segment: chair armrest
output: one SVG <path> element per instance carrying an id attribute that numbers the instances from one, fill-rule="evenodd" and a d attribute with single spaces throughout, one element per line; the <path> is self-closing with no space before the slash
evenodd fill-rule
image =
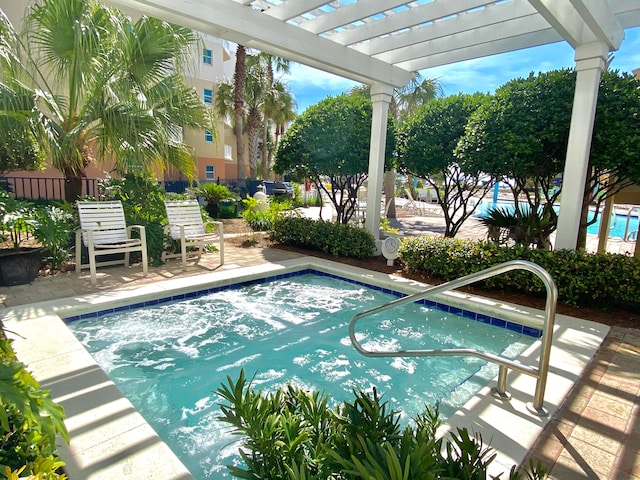
<path id="1" fill-rule="evenodd" d="M 204 223 L 204 225 L 205 231 L 209 232 L 210 230 L 214 230 L 213 228 L 209 228 L 210 226 L 215 227 L 217 227 L 217 232 L 222 238 L 223 234 L 223 222 L 211 220 Z"/>
<path id="2" fill-rule="evenodd" d="M 131 226 L 127 226 L 127 232 L 130 239 L 131 237 L 131 233 L 133 229 L 136 229 L 139 233 L 142 240 L 146 234 L 146 230 L 145 226 L 141 225 L 129 225 Z"/>

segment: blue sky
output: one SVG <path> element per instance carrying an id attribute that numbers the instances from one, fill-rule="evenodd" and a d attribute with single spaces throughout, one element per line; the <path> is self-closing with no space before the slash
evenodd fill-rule
<path id="1" fill-rule="evenodd" d="M 512 79 L 528 76 L 530 72 L 541 72 L 574 66 L 574 51 L 566 42 L 527 49 L 425 70 L 420 73 L 426 78 L 438 78 L 446 96 L 461 92 L 465 93 L 484 92 L 493 93 L 495 89 Z M 285 80 L 295 95 L 298 106 L 298 113 L 302 113 L 309 105 L 313 105 L 330 95 L 337 95 L 347 91 L 356 84 L 355 82 L 301 65 L 295 64 Z M 614 60 L 609 68 L 630 73 L 633 69 L 640 68 L 640 28 L 626 30 L 626 36 L 619 50 L 614 53 Z"/>

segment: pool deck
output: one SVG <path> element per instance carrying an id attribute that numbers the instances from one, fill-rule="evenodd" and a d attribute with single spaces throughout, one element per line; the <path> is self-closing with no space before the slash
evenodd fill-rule
<path id="1" fill-rule="evenodd" d="M 540 436 L 534 421 L 531 427 L 531 441 L 537 440 L 530 452 L 532 458 L 541 460 L 550 470 L 552 479 L 640 479 L 640 330 L 613 328 L 609 333 L 591 361 L 586 363 L 585 373 L 555 412 Z M 130 406 L 117 395 L 118 391 L 102 372 L 93 368 L 72 368 L 88 361 L 86 352 L 76 350 L 60 354 L 59 350 L 25 351 L 19 347 L 23 339 L 18 338 L 15 343 L 21 358 L 36 374 L 45 388 L 52 388 L 56 400 L 63 403 L 68 412 L 83 411 L 68 418 L 67 424 L 73 438 L 72 449 L 86 453 L 82 462 L 69 465 L 70 479 L 148 478 L 185 479 L 191 477 L 178 467 L 171 468 L 173 455 Z M 298 254 L 275 249 L 239 248 L 226 244 L 225 249 L 225 266 L 217 267 L 217 254 L 206 255 L 198 266 L 190 266 L 185 273 L 175 261 L 160 267 L 152 267 L 148 276 L 143 278 L 140 267 L 127 268 L 113 267 L 98 270 L 98 286 L 91 287 L 87 272 L 79 277 L 74 273 L 37 279 L 30 285 L 0 288 L 0 297 L 5 307 L 0 313 L 4 317 L 17 309 L 23 314 L 39 320 L 35 328 L 46 339 L 57 328 L 43 306 L 55 304 L 57 300 L 72 297 L 88 303 L 99 298 L 106 302 L 127 296 L 140 288 L 153 290 L 173 279 L 196 284 L 211 275 L 233 278 L 236 269 L 286 263 L 302 257 Z M 138 430 L 136 448 L 124 447 L 116 440 L 92 437 L 93 426 L 108 422 L 108 427 L 119 431 Z M 151 452 L 162 460 L 162 471 L 155 473 L 140 455 Z M 79 404 L 98 399 L 109 406 L 99 413 L 80 409 Z M 68 457 L 69 447 L 62 446 L 61 450 L 66 460 L 76 457 Z M 20 315 L 11 321 L 21 322 Z M 57 375 L 45 373 L 57 370 Z"/>

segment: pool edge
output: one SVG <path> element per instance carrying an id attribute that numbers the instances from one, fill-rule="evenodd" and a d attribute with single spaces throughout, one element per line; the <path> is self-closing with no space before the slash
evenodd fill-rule
<path id="1" fill-rule="evenodd" d="M 193 277 L 168 280 L 130 290 L 117 290 L 105 294 L 74 297 L 5 309 L 1 313 L 7 328 L 24 337 L 15 339 L 14 344 L 19 357 L 40 381 L 43 387 L 52 390 L 53 397 L 64 405 L 68 413 L 67 425 L 72 437 L 71 445 L 60 449 L 63 459 L 70 465 L 69 472 L 70 479 L 146 478 L 158 468 L 155 478 L 186 479 L 192 478 L 176 457 L 139 415 L 94 362 L 59 318 L 99 309 L 103 306 L 131 303 L 132 299 L 151 299 L 182 291 L 194 290 L 214 282 L 237 283 L 239 279 L 255 279 L 274 273 L 310 268 L 409 293 L 419 290 L 424 284 L 410 280 L 311 257 L 304 257 L 277 263 L 224 271 Z M 459 410 L 448 423 L 453 427 L 460 425 L 482 432 L 484 440 L 498 450 L 498 457 L 491 467 L 491 474 L 507 472 L 512 464 L 519 463 L 582 373 L 609 330 L 607 326 L 558 314 L 550 374 L 545 404 L 552 414 L 546 419 L 533 418 L 522 406 L 534 396 L 531 377 L 510 375 L 509 385 L 514 398 L 508 405 L 501 405 L 489 395 L 487 387 Z M 454 293 L 455 301 L 468 304 L 475 310 L 497 309 L 500 313 L 521 317 L 534 324 L 541 323 L 542 312 L 467 295 Z M 520 439 L 517 431 L 511 434 L 505 428 L 515 425 L 527 435 Z M 510 419 L 505 424 L 491 425 L 493 417 Z M 100 402 L 100 395 L 108 395 L 109 403 Z M 49 335 L 29 335 L 34 332 L 46 331 Z M 535 349 L 526 354 L 530 359 L 536 356 Z M 566 347 L 574 348 L 575 354 L 565 353 Z M 576 352 L 575 339 L 579 341 L 580 349 Z M 469 412 L 479 413 L 473 418 Z"/>

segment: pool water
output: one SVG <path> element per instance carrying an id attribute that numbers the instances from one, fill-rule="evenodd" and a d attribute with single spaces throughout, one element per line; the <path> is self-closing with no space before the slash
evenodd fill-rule
<path id="1" fill-rule="evenodd" d="M 639 228 L 639 218 L 636 210 L 629 218 L 629 223 L 627 226 L 627 214 L 621 214 L 611 215 L 610 224 L 609 236 L 614 237 L 625 238 L 625 233 L 636 232 Z M 512 201 L 500 201 L 496 202 L 483 200 L 476 206 L 475 216 L 480 217 L 486 216 L 487 212 L 491 209 L 496 208 L 506 208 L 511 210 L 515 209 Z M 587 234 L 598 235 L 600 223 L 602 216 L 602 212 L 600 212 L 595 223 L 591 225 L 587 228 Z M 590 213 L 589 221 L 593 218 L 593 212 Z M 556 212 L 559 212 L 559 207 L 555 207 Z"/>
<path id="2" fill-rule="evenodd" d="M 359 355 L 351 345 L 348 335 L 348 324 L 353 314 L 398 298 L 392 294 L 332 277 L 305 274 L 286 279 L 215 292 L 191 299 L 70 322 L 69 327 L 116 384 L 197 479 L 229 478 L 225 464 L 237 464 L 238 437 L 231 436 L 229 427 L 217 421 L 219 399 L 214 392 L 229 376 L 235 381 L 243 367 L 248 377 L 255 375 L 254 386 L 274 390 L 288 382 L 329 393 L 335 402 L 353 399 L 352 388 L 368 390 L 375 386 L 405 420 L 423 410 L 425 404 L 440 402 L 444 416 L 452 414 L 497 374 L 497 368 L 475 357 L 369 358 Z M 358 338 L 365 347 L 372 349 L 473 348 L 514 358 L 534 342 L 535 338 L 423 305 L 410 304 L 358 322 Z"/>

